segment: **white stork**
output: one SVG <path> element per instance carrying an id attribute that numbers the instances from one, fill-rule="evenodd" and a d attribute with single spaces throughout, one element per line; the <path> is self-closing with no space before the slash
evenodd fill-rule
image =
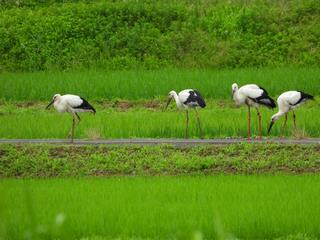
<path id="1" fill-rule="evenodd" d="M 178 95 L 175 91 L 170 91 L 169 94 L 167 103 L 165 108 L 167 108 L 169 104 L 173 97 L 175 99 L 177 107 L 182 110 L 186 110 L 186 124 L 185 137 L 188 138 L 188 120 L 189 122 L 188 110 L 189 108 L 193 108 L 195 110 L 198 123 L 199 127 L 200 137 L 202 137 L 202 131 L 200 121 L 199 114 L 196 108 L 199 107 L 203 108 L 207 105 L 206 104 L 200 93 L 196 90 L 191 89 L 187 89 L 180 91 Z"/>
<path id="2" fill-rule="evenodd" d="M 250 141 L 250 107 L 252 107 L 256 108 L 258 116 L 259 126 L 259 139 L 262 139 L 261 116 L 259 109 L 260 105 L 263 105 L 269 108 L 275 108 L 276 106 L 275 101 L 270 97 L 265 89 L 255 84 L 248 84 L 238 88 L 238 86 L 235 82 L 233 85 L 232 83 L 232 92 L 233 98 L 237 106 L 244 104 L 248 105 L 248 141 Z"/>
<path id="3" fill-rule="evenodd" d="M 272 116 L 268 131 L 269 134 L 271 130 L 271 129 L 274 124 L 276 120 L 278 120 L 280 116 L 285 115 L 285 121 L 283 125 L 280 134 L 280 137 L 286 125 L 288 112 L 291 110 L 293 114 L 293 116 L 294 126 L 296 130 L 296 116 L 293 110 L 300 106 L 308 100 L 312 100 L 315 98 L 311 95 L 300 91 L 288 91 L 283 93 L 278 97 L 277 101 L 279 109 L 277 113 Z"/>
<path id="4" fill-rule="evenodd" d="M 79 119 L 78 120 L 78 125 L 80 122 L 80 115 L 79 117 L 78 112 L 91 112 L 95 114 L 97 112 L 96 111 L 86 100 L 79 96 L 75 95 L 68 94 L 64 95 L 56 94 L 53 97 L 52 101 L 50 102 L 46 108 L 47 109 L 53 104 L 54 108 L 59 112 L 67 112 L 72 114 L 73 120 L 71 132 L 71 142 L 73 142 L 74 136 L 75 118 Z M 69 135 L 70 137 L 70 132 Z"/>

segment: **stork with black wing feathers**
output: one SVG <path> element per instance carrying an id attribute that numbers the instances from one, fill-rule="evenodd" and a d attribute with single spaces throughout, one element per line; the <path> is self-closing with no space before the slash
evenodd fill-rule
<path id="1" fill-rule="evenodd" d="M 206 104 L 200 93 L 196 90 L 192 89 L 187 89 L 180 91 L 178 94 L 174 91 L 170 91 L 169 94 L 167 103 L 165 108 L 167 108 L 173 98 L 176 102 L 176 104 L 179 109 L 187 111 L 186 112 L 186 122 L 185 137 L 188 138 L 188 127 L 189 119 L 188 110 L 190 109 L 194 109 L 196 113 L 196 116 L 198 123 L 200 135 L 200 138 L 204 137 L 203 136 L 200 120 L 199 114 L 197 110 L 197 107 L 205 108 Z"/>

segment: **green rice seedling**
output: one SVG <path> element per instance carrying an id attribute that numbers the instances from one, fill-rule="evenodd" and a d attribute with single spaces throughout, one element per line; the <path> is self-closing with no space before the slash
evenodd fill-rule
<path id="1" fill-rule="evenodd" d="M 315 95 L 320 95 L 317 91 L 320 81 L 320 68 L 288 68 L 265 68 L 257 69 L 253 68 L 243 69 L 205 70 L 195 70 L 169 69 L 148 71 L 144 70 L 136 71 L 106 71 L 108 72 L 90 70 L 63 72 L 45 72 L 23 73 L 0 73 L 0 80 L 1 85 L 0 92 L 0 99 L 25 101 L 36 100 L 48 100 L 56 93 L 64 94 L 69 93 L 80 95 L 91 100 L 99 100 L 126 99 L 130 100 L 145 99 L 152 99 L 159 96 L 165 97 L 172 88 L 177 91 L 188 88 L 193 88 L 199 90 L 205 98 L 214 99 L 230 99 L 231 95 L 231 83 L 236 82 L 240 85 L 251 83 L 259 84 L 268 90 L 270 95 L 274 97 L 287 90 L 302 90 Z"/>
<path id="2" fill-rule="evenodd" d="M 152 109 L 150 110 L 141 108 L 124 111 L 119 111 L 115 109 L 103 109 L 99 106 L 96 115 L 84 114 L 80 123 L 75 130 L 75 138 L 87 139 L 132 138 L 184 138 L 185 128 L 185 115 L 184 111 L 178 111 L 172 107 L 172 108 L 164 112 Z M 67 138 L 67 136 L 72 124 L 72 118 L 67 114 L 59 114 L 54 111 L 47 111 L 37 107 L 34 109 L 11 109 L 8 114 L 2 108 L 2 115 L 0 115 L 0 138 Z M 245 107 L 239 108 L 228 108 L 212 106 L 205 109 L 201 109 L 200 114 L 202 122 L 203 133 L 205 138 L 247 137 L 247 110 Z M 298 137 L 320 137 L 320 132 L 318 122 L 313 119 L 320 119 L 320 112 L 317 106 L 311 106 L 307 105 L 296 112 L 297 118 L 298 132 L 293 131 L 293 122 L 289 114 L 288 125 L 284 134 L 285 136 Z M 271 116 L 275 112 L 264 108 L 261 109 L 262 119 L 263 136 L 267 137 L 275 137 L 279 135 L 281 126 L 284 119 L 278 120 L 269 136 L 267 135 L 267 131 Z M 189 133 L 191 138 L 199 138 L 199 131 L 194 113 L 190 110 Z M 255 111 L 252 111 L 252 122 L 251 129 L 253 136 L 258 135 L 258 119 Z"/>
<path id="3" fill-rule="evenodd" d="M 0 181 L 1 200 L 5 207 L 0 213 L 4 229 L 0 237 L 6 239 L 116 239 L 191 239 L 193 235 L 200 236 L 204 239 L 215 239 L 219 237 L 225 239 L 299 239 L 291 236 L 304 236 L 308 239 L 319 239 L 320 210 L 319 205 L 320 190 L 319 185 L 320 179 L 318 175 L 232 176 L 218 176 L 168 177 L 118 177 L 99 179 L 75 179 L 19 180 L 9 179 Z M 31 216 L 27 206 L 29 200 L 34 214 Z M 26 190 L 30 196 L 28 201 L 26 197 Z M 29 224 L 32 217 L 34 224 Z"/>

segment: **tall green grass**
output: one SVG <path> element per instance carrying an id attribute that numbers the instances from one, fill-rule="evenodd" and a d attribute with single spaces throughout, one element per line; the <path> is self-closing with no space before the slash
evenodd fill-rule
<path id="1" fill-rule="evenodd" d="M 297 89 L 302 90 L 315 95 L 319 95 L 320 75 L 320 68 L 281 68 L 277 69 L 263 68 L 261 69 L 208 70 L 182 70 L 172 69 L 153 71 L 108 71 L 104 72 L 100 71 L 54 72 L 16 73 L 4 73 L 0 74 L 0 99 L 7 100 L 17 100 L 21 101 L 30 100 L 49 100 L 56 93 L 64 94 L 69 93 L 78 94 L 90 100 L 97 100 L 126 99 L 130 100 L 141 99 L 151 99 L 157 97 L 163 97 L 167 95 L 169 91 L 173 89 L 177 91 L 188 88 L 194 88 L 199 90 L 203 94 L 205 98 L 216 99 L 230 99 L 231 95 L 231 83 L 236 82 L 240 85 L 248 83 L 255 83 L 259 84 L 268 90 L 271 96 L 277 96 L 284 91 Z"/>
<path id="2" fill-rule="evenodd" d="M 2 180 L 0 184 L 2 208 L 0 212 L 3 226 L 0 237 L 4 239 L 164 239 L 275 239 L 281 237 L 292 239 L 303 239 L 304 235 L 307 239 L 316 239 L 320 237 L 319 227 L 320 223 L 320 209 L 319 204 L 320 190 L 319 186 L 320 180 L 319 175 L 307 175 L 293 176 L 279 175 L 277 176 L 222 176 L 200 177 L 155 177 L 149 178 L 137 177 L 119 177 L 103 179 L 62 179 L 40 180 Z"/>
<path id="3" fill-rule="evenodd" d="M 126 112 L 116 111 L 112 109 L 98 109 L 97 115 L 87 114 L 82 114 L 82 119 L 80 123 L 76 128 L 75 133 L 75 138 L 87 138 L 91 139 L 106 138 L 183 138 L 185 133 L 185 112 L 176 110 L 172 104 L 172 109 L 163 112 L 155 110 L 135 109 Z M 59 114 L 54 111 L 22 109 L 21 112 L 4 113 L 0 117 L 0 138 L 66 138 L 73 122 L 70 114 Z M 208 106 L 208 108 L 199 110 L 204 136 L 205 138 L 224 137 L 247 137 L 247 108 L 224 108 Z M 290 113 L 285 133 L 286 136 L 305 137 L 320 137 L 320 130 L 318 123 L 315 119 L 320 119 L 320 112 L 318 107 L 314 102 L 309 104 L 296 111 L 297 119 L 298 131 L 293 131 L 293 121 Z M 276 112 L 261 107 L 263 135 L 266 136 L 271 117 Z M 190 137 L 196 138 L 200 137 L 194 111 L 190 111 L 189 116 L 189 131 Z M 251 126 L 252 137 L 258 135 L 258 121 L 256 111 L 252 109 Z M 270 136 L 278 136 L 282 125 L 285 118 L 280 118 L 276 123 L 272 130 Z"/>

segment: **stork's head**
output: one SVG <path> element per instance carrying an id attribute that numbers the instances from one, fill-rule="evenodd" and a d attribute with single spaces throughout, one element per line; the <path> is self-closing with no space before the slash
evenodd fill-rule
<path id="1" fill-rule="evenodd" d="M 51 102 L 47 105 L 46 109 L 48 109 L 52 104 L 60 99 L 61 95 L 59 94 L 55 94 L 53 97 Z"/>
<path id="2" fill-rule="evenodd" d="M 56 94 L 53 96 L 53 100 L 57 99 L 62 96 L 60 94 Z"/>
<path id="3" fill-rule="evenodd" d="M 173 98 L 176 93 L 173 89 L 172 91 L 169 92 L 168 97 L 169 98 Z"/>
<path id="4" fill-rule="evenodd" d="M 271 118 L 271 121 L 269 126 L 268 133 L 269 134 L 272 128 L 272 127 L 277 120 L 278 120 L 281 115 L 278 113 L 274 114 Z"/>
<path id="5" fill-rule="evenodd" d="M 176 94 L 176 92 L 172 90 L 172 91 L 169 92 L 168 97 L 167 103 L 165 107 L 165 110 L 167 108 L 175 94 Z"/>
<path id="6" fill-rule="evenodd" d="M 234 94 L 238 89 L 238 85 L 235 83 L 233 83 L 232 86 L 232 95 L 234 95 Z"/>
<path id="7" fill-rule="evenodd" d="M 235 94 L 238 90 L 238 85 L 235 83 L 233 83 L 232 86 L 232 94 L 231 99 L 232 99 L 236 102 L 236 106 L 239 107 L 240 105 L 238 101 L 237 100 L 237 96 Z"/>

